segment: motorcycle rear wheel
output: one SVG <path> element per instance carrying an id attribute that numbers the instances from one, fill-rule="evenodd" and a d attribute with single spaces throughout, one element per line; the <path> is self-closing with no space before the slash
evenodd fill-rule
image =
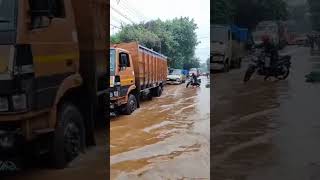
<path id="1" fill-rule="evenodd" d="M 276 78 L 280 80 L 284 80 L 289 76 L 290 72 L 289 68 L 286 66 L 281 67 L 283 68 L 282 71 L 281 75 L 277 75 Z"/>

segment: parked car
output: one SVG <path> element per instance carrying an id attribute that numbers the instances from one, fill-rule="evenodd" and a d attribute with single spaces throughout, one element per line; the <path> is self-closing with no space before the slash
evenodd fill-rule
<path id="1" fill-rule="evenodd" d="M 171 71 L 167 77 L 167 84 L 178 84 L 185 83 L 186 79 L 186 74 L 185 76 L 182 69 L 175 69 Z"/>

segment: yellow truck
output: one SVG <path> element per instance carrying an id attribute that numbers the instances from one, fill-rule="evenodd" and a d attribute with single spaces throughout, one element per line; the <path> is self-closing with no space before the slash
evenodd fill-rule
<path id="1" fill-rule="evenodd" d="M 112 113 L 120 111 L 126 114 L 130 114 L 139 107 L 141 98 L 146 97 L 157 97 L 161 96 L 166 80 L 168 72 L 167 61 L 167 57 L 143 46 L 138 44 L 138 42 L 127 43 L 115 44 L 110 46 L 110 109 Z"/>
<path id="2" fill-rule="evenodd" d="M 73 159 L 88 146 L 95 145 L 94 128 L 99 116 L 103 118 L 105 103 L 108 95 L 106 81 L 107 73 L 107 54 L 105 50 L 108 19 L 107 14 L 110 5 L 104 0 L 0 0 L 0 7 L 0 145 L 0 149 L 2 157 L 7 157 L 6 153 L 13 153 L 31 152 L 37 155 L 42 155 L 49 157 L 55 168 L 64 168 L 69 161 Z"/>

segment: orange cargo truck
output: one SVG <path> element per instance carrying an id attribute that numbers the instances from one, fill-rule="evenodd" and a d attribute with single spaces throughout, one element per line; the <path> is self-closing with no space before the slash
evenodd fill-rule
<path id="1" fill-rule="evenodd" d="M 167 57 L 150 49 L 140 45 L 136 41 L 131 43 L 124 43 L 111 45 L 110 50 L 110 109 L 116 111 L 120 111 L 128 115 L 132 113 L 135 109 L 139 107 L 140 99 L 144 97 L 157 97 L 161 96 L 167 76 Z"/>
<path id="2" fill-rule="evenodd" d="M 105 52 L 108 18 L 107 19 L 108 3 L 104 0 L 0 0 L 0 140 L 0 149 L 1 161 L 7 161 L 5 158 L 26 152 L 30 152 L 27 156 L 37 155 L 48 156 L 54 167 L 61 168 L 65 167 L 69 161 L 85 150 L 87 146 L 95 144 L 94 128 L 97 121 L 98 114 L 104 114 L 103 110 L 107 103 L 103 101 L 108 98 L 108 91 L 106 83 L 107 71 L 107 53 Z"/>

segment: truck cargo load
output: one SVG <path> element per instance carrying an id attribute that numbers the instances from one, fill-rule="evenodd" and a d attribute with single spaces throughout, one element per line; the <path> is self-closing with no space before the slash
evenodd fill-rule
<path id="1" fill-rule="evenodd" d="M 157 85 L 166 81 L 167 73 L 167 57 L 143 46 L 138 44 L 137 42 L 132 42 L 134 43 L 128 43 L 116 44 L 116 48 L 121 48 L 126 50 L 130 53 L 132 58 L 135 76 L 135 80 L 138 90 L 144 90 L 144 89 L 157 86 Z"/>

